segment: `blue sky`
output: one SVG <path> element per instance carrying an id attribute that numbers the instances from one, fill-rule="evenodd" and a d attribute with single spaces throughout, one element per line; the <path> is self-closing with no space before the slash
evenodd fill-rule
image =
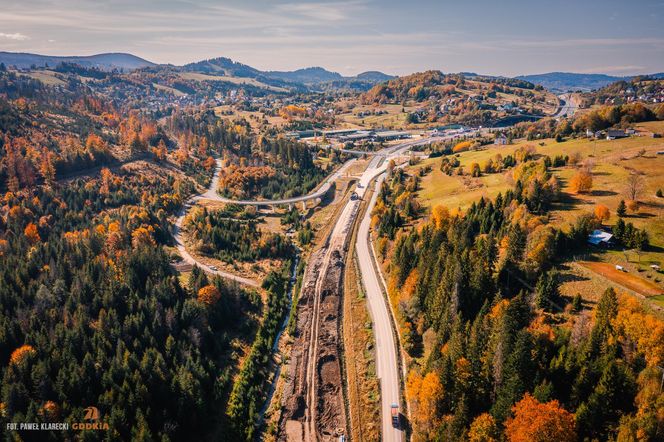
<path id="1" fill-rule="evenodd" d="M 429 69 L 440 69 L 446 72 L 470 71 L 488 74 L 512 75 L 559 71 L 618 74 L 664 72 L 664 0 L 577 0 L 531 1 L 515 0 L 475 0 L 455 1 L 415 0 L 405 1 L 383 0 L 284 1 L 278 0 L 108 0 L 2 0 L 0 11 L 0 50 L 42 53 L 52 55 L 81 55 L 105 52 L 129 52 L 159 63 L 181 64 L 202 59 L 225 56 L 261 69 L 286 70 L 309 66 L 322 66 L 348 75 L 368 70 L 381 70 L 388 73 L 402 74 Z"/>

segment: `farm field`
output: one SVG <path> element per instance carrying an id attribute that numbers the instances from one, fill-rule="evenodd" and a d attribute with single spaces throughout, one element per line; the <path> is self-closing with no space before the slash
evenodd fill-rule
<path id="1" fill-rule="evenodd" d="M 232 106 L 226 105 L 214 107 L 215 114 L 222 119 L 230 120 L 241 119 L 246 119 L 250 124 L 253 129 L 258 129 L 264 119 L 267 119 L 269 125 L 276 127 L 282 126 L 286 124 L 286 120 L 279 116 L 271 116 L 258 111 L 247 111 L 234 109 Z"/>

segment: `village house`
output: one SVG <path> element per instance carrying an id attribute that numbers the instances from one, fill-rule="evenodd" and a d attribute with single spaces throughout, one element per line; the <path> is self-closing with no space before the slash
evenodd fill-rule
<path id="1" fill-rule="evenodd" d="M 494 140 L 494 145 L 506 145 L 508 144 L 508 140 L 506 136 L 503 134 L 501 133 L 497 135 Z"/>

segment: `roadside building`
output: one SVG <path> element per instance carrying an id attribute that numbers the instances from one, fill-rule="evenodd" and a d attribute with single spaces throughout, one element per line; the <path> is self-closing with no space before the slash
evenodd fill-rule
<path id="1" fill-rule="evenodd" d="M 374 133 L 374 139 L 377 141 L 386 141 L 410 138 L 410 134 L 408 132 L 398 131 L 382 131 Z"/>
<path id="2" fill-rule="evenodd" d="M 602 230 L 596 229 L 588 237 L 588 243 L 596 246 L 605 247 L 611 247 L 614 243 L 614 238 L 612 234 Z"/>
<path id="3" fill-rule="evenodd" d="M 622 130 L 608 130 L 607 133 L 606 139 L 609 140 L 613 140 L 621 138 L 624 138 L 628 136 L 626 132 Z"/>
<path id="4" fill-rule="evenodd" d="M 501 133 L 497 135 L 494 140 L 494 145 L 506 145 L 508 144 L 508 140 L 506 136 L 502 133 Z"/>

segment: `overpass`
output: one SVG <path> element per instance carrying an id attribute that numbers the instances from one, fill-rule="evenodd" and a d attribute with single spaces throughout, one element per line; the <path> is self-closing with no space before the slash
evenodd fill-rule
<path id="1" fill-rule="evenodd" d="M 318 188 L 308 194 L 289 198 L 268 200 L 252 199 L 234 199 L 221 196 L 217 192 L 222 165 L 221 159 L 217 159 L 217 163 L 212 181 L 207 191 L 193 198 L 193 200 L 199 200 L 206 199 L 231 204 L 261 206 L 292 206 L 297 203 L 315 200 L 319 203 L 331 188 L 335 181 L 345 174 L 350 166 L 354 164 L 357 160 L 353 159 L 347 161 L 341 167 L 331 174 L 320 184 Z M 373 153 L 365 152 L 361 152 L 361 154 L 373 154 L 379 156 L 388 155 L 393 153 L 398 150 L 403 151 L 408 148 L 426 144 L 444 139 L 444 137 L 430 137 L 407 142 L 388 147 L 378 152 Z M 353 153 L 360 154 L 359 150 Z"/>

